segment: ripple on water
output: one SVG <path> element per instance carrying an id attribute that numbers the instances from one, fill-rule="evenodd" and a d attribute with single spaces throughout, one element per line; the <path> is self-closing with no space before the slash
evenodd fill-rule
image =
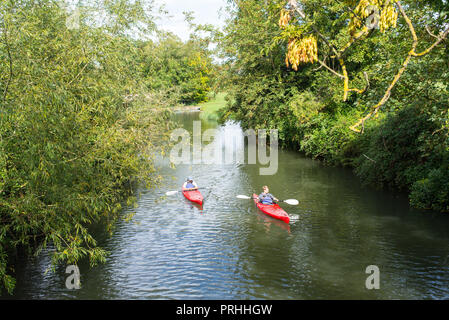
<path id="1" fill-rule="evenodd" d="M 81 268 L 83 289 L 76 291 L 67 291 L 64 287 L 65 272 L 63 267 L 55 273 L 42 273 L 49 264 L 49 255 L 44 253 L 37 261 L 25 263 L 18 279 L 18 295 L 25 298 L 64 299 L 289 299 L 440 299 L 449 297 L 449 250 L 445 249 L 449 240 L 449 221 L 418 213 L 412 214 L 407 205 L 407 199 L 401 202 L 387 193 L 364 189 L 349 171 L 336 168 L 327 168 L 314 161 L 305 159 L 296 153 L 279 150 L 279 171 L 274 176 L 259 176 L 259 165 L 181 165 L 172 171 L 164 160 L 159 162 L 166 185 L 156 190 L 143 190 L 136 209 L 125 209 L 124 213 L 135 213 L 133 223 L 119 222 L 113 236 L 104 240 L 102 245 L 110 251 L 106 264 L 90 269 L 87 264 Z M 272 193 L 283 199 L 295 198 L 301 202 L 298 206 L 281 205 L 293 217 L 290 226 L 271 218 L 258 211 L 252 200 L 239 200 L 234 197 L 239 194 L 251 195 L 267 183 Z M 179 193 L 168 197 L 163 194 L 170 190 L 178 190 L 185 178 L 193 175 L 198 183 L 209 188 L 202 191 L 206 201 L 202 207 L 192 204 Z M 382 290 L 368 293 L 364 285 L 366 279 L 365 268 L 372 264 L 378 265 L 381 271 Z M 186 121 L 197 120 L 197 116 L 190 115 Z"/>

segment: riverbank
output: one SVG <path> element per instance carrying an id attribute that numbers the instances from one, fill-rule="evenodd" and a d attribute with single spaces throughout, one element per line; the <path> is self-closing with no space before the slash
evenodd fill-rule
<path id="1" fill-rule="evenodd" d="M 209 101 L 198 105 L 201 111 L 200 118 L 206 120 L 218 120 L 220 116 L 219 111 L 225 107 L 227 103 L 226 98 L 227 93 L 223 92 L 220 92 L 215 95 L 211 95 L 211 97 Z"/>
<path id="2" fill-rule="evenodd" d="M 208 120 L 217 121 L 220 116 L 219 110 L 223 109 L 227 105 L 226 97 L 227 93 L 222 92 L 217 94 L 209 93 L 209 101 L 205 102 L 195 105 L 182 105 L 176 106 L 172 109 L 175 113 L 184 112 L 194 112 L 201 111 L 200 118 L 204 120 Z"/>
<path id="3" fill-rule="evenodd" d="M 176 112 L 193 112 L 200 111 L 200 107 L 198 106 L 175 106 L 177 107 L 173 107 L 173 111 Z"/>

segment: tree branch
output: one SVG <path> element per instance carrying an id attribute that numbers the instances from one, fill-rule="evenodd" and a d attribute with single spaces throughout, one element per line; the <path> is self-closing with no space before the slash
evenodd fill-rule
<path id="1" fill-rule="evenodd" d="M 351 130 L 356 132 L 363 133 L 364 129 L 364 122 L 369 119 L 376 114 L 379 110 L 388 100 L 391 94 L 392 90 L 408 66 L 410 62 L 412 57 L 417 57 L 422 56 L 428 53 L 437 45 L 447 36 L 449 32 L 449 27 L 444 33 L 440 33 L 440 35 L 435 43 L 427 49 L 421 53 L 417 54 L 415 51 L 418 44 L 418 38 L 412 23 L 401 4 L 400 1 L 395 1 L 397 6 L 409 29 L 413 39 L 412 46 L 406 58 L 398 72 L 389 86 L 383 97 L 372 109 L 368 114 L 357 122 L 357 123 L 350 127 Z M 356 129 L 360 126 L 362 126 L 362 129 Z"/>
<path id="2" fill-rule="evenodd" d="M 318 63 L 319 61 L 320 65 L 324 67 L 335 75 L 341 78 L 345 78 L 343 77 L 345 76 L 337 72 L 328 66 L 327 66 L 325 62 L 324 62 L 319 59 L 318 58 Z"/>
<path id="3" fill-rule="evenodd" d="M 413 51 L 412 55 L 415 57 L 419 57 L 424 55 L 428 53 L 442 41 L 446 38 L 449 33 L 449 26 L 442 34 L 441 32 L 439 36 L 436 36 L 430 33 L 427 26 L 426 25 L 426 29 L 428 33 L 432 36 L 437 38 L 437 40 L 428 48 L 420 53 L 417 53 Z"/>
<path id="4" fill-rule="evenodd" d="M 68 84 L 69 85 L 81 75 L 81 74 L 85 69 L 89 63 L 89 61 L 88 61 L 79 72 Z"/>
<path id="5" fill-rule="evenodd" d="M 342 69 L 343 75 L 341 75 L 329 68 L 326 69 L 331 70 L 331 72 L 344 79 L 344 92 L 343 101 L 346 101 L 348 96 L 349 91 L 365 92 L 367 86 L 364 90 L 353 89 L 349 89 L 349 78 L 345 63 L 342 55 L 346 50 L 348 48 L 357 40 L 363 36 L 364 34 L 368 33 L 369 29 L 365 26 L 362 31 L 357 34 L 356 37 L 352 37 L 348 44 L 343 47 L 342 49 L 338 50 L 334 47 L 322 33 L 317 29 L 313 23 L 311 23 L 311 27 L 334 53 L 335 55 L 334 57 L 338 59 L 339 62 Z M 296 0 L 293 4 L 289 2 L 289 4 L 306 22 L 306 16 L 304 12 L 296 5 Z"/>

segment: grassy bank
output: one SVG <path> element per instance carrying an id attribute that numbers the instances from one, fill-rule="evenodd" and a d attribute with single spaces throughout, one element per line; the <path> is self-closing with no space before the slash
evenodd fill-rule
<path id="1" fill-rule="evenodd" d="M 209 101 L 198 105 L 196 106 L 201 108 L 201 113 L 200 117 L 201 119 L 210 120 L 218 120 L 219 118 L 219 110 L 224 108 L 226 106 L 227 102 L 225 98 L 227 94 L 225 93 L 219 93 L 214 96 L 212 94 L 211 97 Z"/>

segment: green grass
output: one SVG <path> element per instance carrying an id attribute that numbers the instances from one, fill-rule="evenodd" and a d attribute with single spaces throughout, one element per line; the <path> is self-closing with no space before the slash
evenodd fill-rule
<path id="1" fill-rule="evenodd" d="M 225 99 L 226 93 L 217 93 L 214 99 L 213 95 L 209 101 L 198 105 L 199 108 L 200 106 L 202 113 L 201 111 L 200 117 L 201 119 L 210 120 L 218 120 L 219 116 L 219 110 L 225 107 L 225 106 L 227 102 Z"/>

